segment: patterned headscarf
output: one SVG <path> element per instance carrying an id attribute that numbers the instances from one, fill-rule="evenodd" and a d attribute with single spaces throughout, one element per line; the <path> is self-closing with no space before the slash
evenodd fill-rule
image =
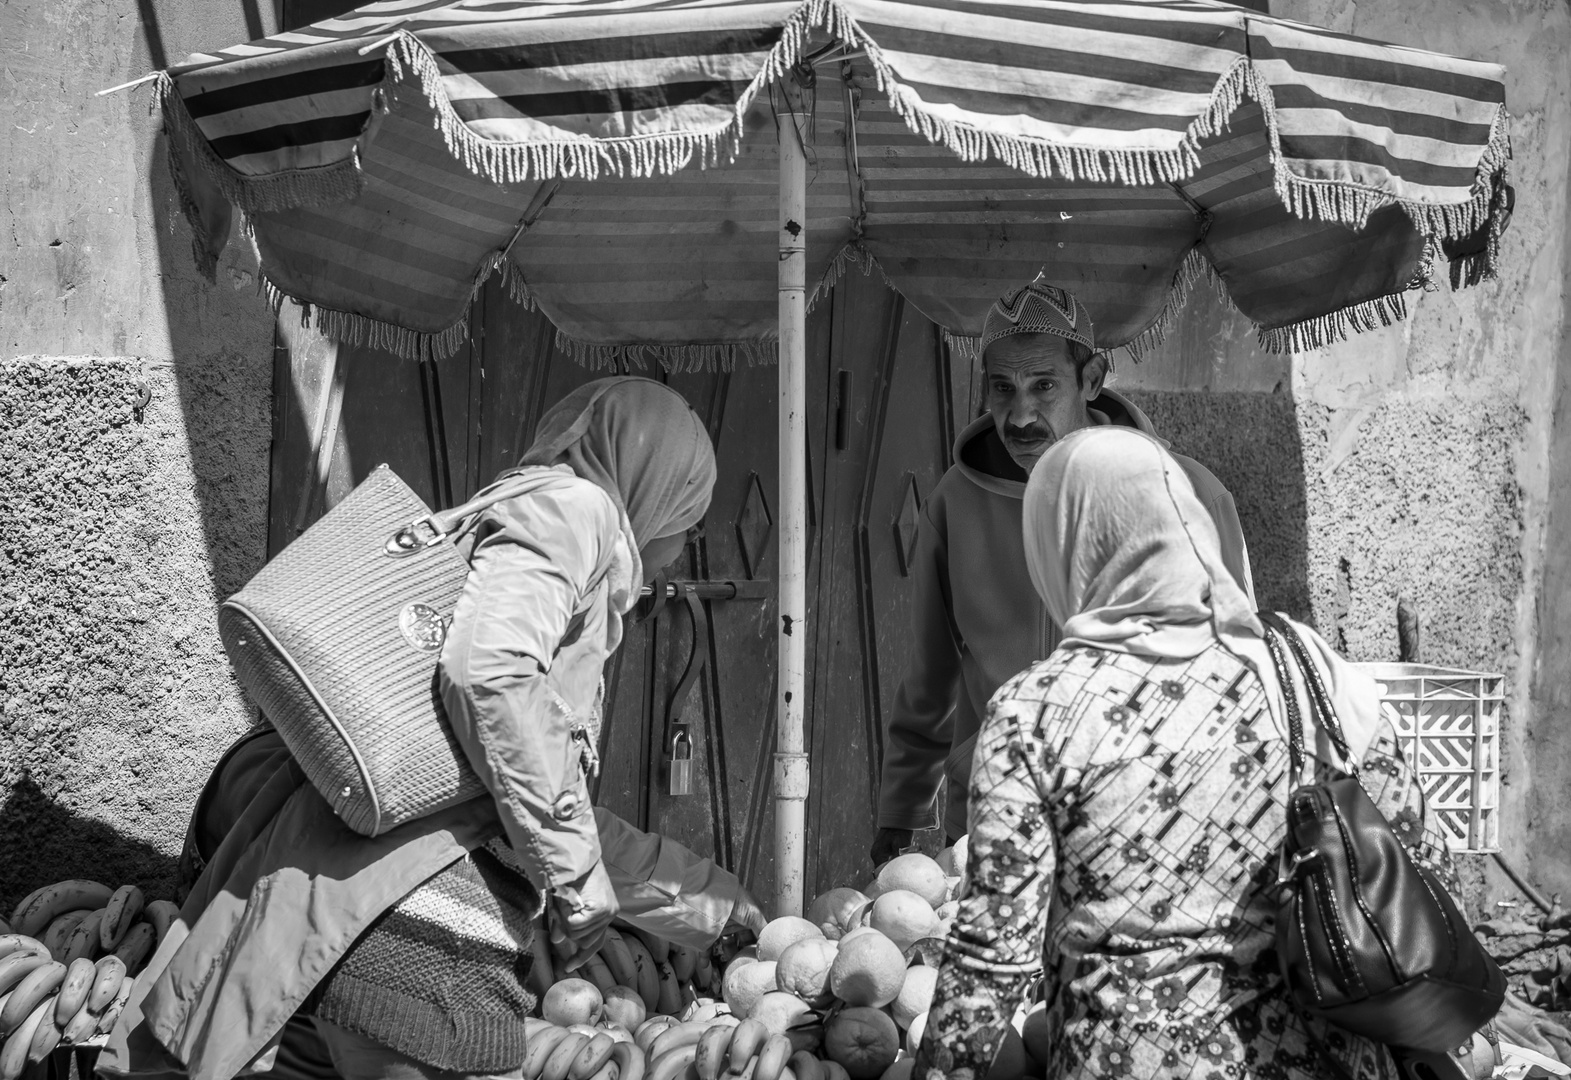
<path id="1" fill-rule="evenodd" d="M 522 459 L 522 465 L 550 465 L 564 459 L 576 475 L 599 485 L 624 512 L 636 550 L 659 538 L 675 535 L 698 523 L 708 508 L 716 476 L 714 449 L 704 424 L 680 393 L 654 380 L 632 377 L 615 377 L 590 382 L 567 395 L 547 412 L 538 425 L 536 439 Z"/>
<path id="2" fill-rule="evenodd" d="M 1253 668 L 1263 684 L 1278 732 L 1287 733 L 1285 695 L 1252 605 L 1223 562 L 1217 529 L 1182 468 L 1156 439 L 1127 427 L 1093 427 L 1072 433 L 1052 445 L 1034 467 L 1023 497 L 1025 554 L 1031 579 L 1054 621 L 1063 628 L 1063 646 L 1083 646 L 1156 658 L 1188 659 L 1218 642 Z M 1369 677 L 1342 659 L 1311 628 L 1293 623 L 1315 659 L 1355 758 L 1360 758 L 1376 734 L 1380 715 L 1378 689 Z M 1299 702 L 1306 746 L 1324 761 L 1339 762 L 1328 737 L 1314 728 L 1306 687 L 1289 687 Z"/>
<path id="3" fill-rule="evenodd" d="M 1093 326 L 1086 309 L 1072 293 L 1043 281 L 1040 276 L 1036 280 L 994 303 L 987 313 L 981 341 L 981 351 L 984 356 L 989 345 L 1000 338 L 1016 334 L 1039 333 L 1056 335 L 1081 344 L 1091 351 L 1095 349 Z"/>

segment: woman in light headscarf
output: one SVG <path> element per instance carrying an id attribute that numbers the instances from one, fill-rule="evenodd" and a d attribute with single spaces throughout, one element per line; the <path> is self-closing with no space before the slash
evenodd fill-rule
<path id="1" fill-rule="evenodd" d="M 678 393 L 650 379 L 614 378 L 588 383 L 548 411 L 521 466 L 507 474 L 521 490 L 483 513 L 472 537 L 471 570 L 440 657 L 439 686 L 452 731 L 489 794 L 370 839 L 351 832 L 306 780 L 274 731 L 264 729 L 221 761 L 193 817 L 191 862 L 205 864 L 173 934 L 143 978 L 99 1068 L 114 1075 L 227 1080 L 240 1073 L 270 1071 L 283 1080 L 457 1080 L 472 1076 L 518 1077 L 526 1051 L 525 1017 L 535 1002 L 532 967 L 551 960 L 533 928 L 545 912 L 559 959 L 575 968 L 599 947 L 618 908 L 618 889 L 644 912 L 660 906 L 668 879 L 727 895 L 704 910 L 692 899 L 659 926 L 703 938 L 761 918 L 734 878 L 682 848 L 642 835 L 614 819 L 597 823 L 586 781 L 596 758 L 595 720 L 602 671 L 645 581 L 678 556 L 709 504 L 716 473 L 713 449 L 703 423 Z"/>
<path id="2" fill-rule="evenodd" d="M 1037 970 L 1044 971 L 1044 1014 L 1033 1020 L 1032 1043 L 1049 1077 L 1192 1077 L 1202 1080 L 1395 1077 L 1395 1066 L 1384 1047 L 1302 1018 L 1289 1004 L 1272 947 L 1277 859 L 1290 785 L 1283 693 L 1293 693 L 1310 716 L 1302 685 L 1281 686 L 1250 604 L 1224 567 L 1214 527 L 1182 470 L 1156 440 L 1127 429 L 1103 427 L 1061 439 L 1035 466 L 1024 496 L 1025 545 L 1031 578 L 1065 637 L 1053 654 L 998 689 L 979 739 L 970 791 L 969 883 L 951 932 L 915 1070 L 916 1080 L 984 1077 Z M 1415 856 L 1455 887 L 1439 824 L 1428 819 L 1416 779 L 1379 712 L 1377 688 L 1306 627 L 1294 624 L 1310 646 L 1372 797 Z M 1320 763 L 1342 764 L 1323 732 L 1305 730 L 1305 742 Z"/>

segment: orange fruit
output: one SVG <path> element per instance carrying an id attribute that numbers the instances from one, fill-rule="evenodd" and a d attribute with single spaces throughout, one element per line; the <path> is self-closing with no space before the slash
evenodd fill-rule
<path id="1" fill-rule="evenodd" d="M 858 937 L 879 933 L 879 932 L 868 926 L 862 925 L 858 925 L 847 931 L 845 935 L 839 940 L 839 945 L 843 947 L 847 942 L 853 940 Z"/>
<path id="2" fill-rule="evenodd" d="M 915 893 L 933 909 L 947 901 L 949 892 L 948 877 L 938 863 L 929 856 L 919 853 L 910 853 L 898 856 L 883 866 L 878 875 L 878 883 L 884 893 L 894 890 L 908 890 Z"/>
<path id="3" fill-rule="evenodd" d="M 931 936 L 939 921 L 931 905 L 921 896 L 912 891 L 900 889 L 886 892 L 874 901 L 869 925 L 891 939 L 903 952 L 918 940 Z"/>
<path id="4" fill-rule="evenodd" d="M 744 965 L 730 968 L 724 979 L 722 996 L 734 1015 L 741 1017 L 747 1017 L 764 994 L 777 990 L 776 961 L 755 961 Z"/>
<path id="5" fill-rule="evenodd" d="M 823 938 L 812 938 L 799 941 L 787 948 L 777 962 L 776 978 L 779 989 L 795 995 L 815 1006 L 828 1005 L 832 997 L 829 982 L 829 971 L 838 952 L 838 944 Z"/>
<path id="6" fill-rule="evenodd" d="M 868 899 L 863 893 L 849 887 L 840 887 L 831 890 L 815 899 L 808 909 L 806 916 L 808 921 L 818 926 L 827 938 L 837 939 L 853 926 L 851 918 Z"/>
<path id="7" fill-rule="evenodd" d="M 879 1009 L 867 1007 L 852 1007 L 840 1011 L 826 1026 L 824 1038 L 824 1052 L 829 1059 L 842 1066 L 852 1080 L 875 1080 L 896 1061 L 899 1048 L 899 1032 L 893 1020 Z"/>
<path id="8" fill-rule="evenodd" d="M 905 981 L 890 1007 L 893 1018 L 900 1027 L 908 1029 L 917 1016 L 925 1014 L 930 1006 L 936 986 L 938 972 L 936 968 L 924 966 L 914 966 L 907 971 Z"/>
<path id="9" fill-rule="evenodd" d="M 834 995 L 852 1006 L 880 1007 L 894 1001 L 907 977 L 904 955 L 896 943 L 877 931 L 842 940 L 830 972 L 830 985 Z"/>
<path id="10" fill-rule="evenodd" d="M 812 1010 L 802 999 L 791 993 L 775 990 L 762 995 L 748 1014 L 748 1018 L 758 1020 L 773 1034 L 783 1034 L 794 1024 L 811 1014 Z"/>
<path id="11" fill-rule="evenodd" d="M 549 1022 L 565 1028 L 575 1024 L 594 1024 L 600 1017 L 604 1002 L 600 991 L 594 984 L 584 979 L 568 978 L 553 984 L 542 1001 L 542 1017 Z"/>
<path id="12" fill-rule="evenodd" d="M 823 938 L 823 932 L 816 924 L 804 918 L 793 916 L 783 916 L 768 923 L 759 934 L 757 944 L 757 953 L 759 961 L 777 961 L 786 948 L 799 941 L 810 938 Z"/>

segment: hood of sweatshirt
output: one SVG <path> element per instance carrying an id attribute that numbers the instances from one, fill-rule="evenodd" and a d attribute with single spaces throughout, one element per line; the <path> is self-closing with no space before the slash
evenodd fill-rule
<path id="1" fill-rule="evenodd" d="M 985 413 L 969 424 L 960 432 L 953 449 L 953 461 L 963 476 L 984 490 L 1022 500 L 1027 476 L 1009 455 L 997 433 L 992 417 Z M 1148 418 L 1132 401 L 1115 391 L 1106 388 L 1088 406 L 1093 425 L 1112 425 L 1130 427 L 1158 439 Z"/>

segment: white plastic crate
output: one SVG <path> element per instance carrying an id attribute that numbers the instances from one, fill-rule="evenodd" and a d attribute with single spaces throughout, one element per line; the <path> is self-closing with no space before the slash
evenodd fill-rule
<path id="1" fill-rule="evenodd" d="M 1499 727 L 1502 703 L 1503 675 L 1411 663 L 1365 663 L 1357 665 L 1380 683 L 1383 714 L 1393 722 L 1407 759 L 1416 766 L 1430 812 L 1437 814 L 1446 831 L 1453 851 L 1498 852 L 1499 760 Z"/>

